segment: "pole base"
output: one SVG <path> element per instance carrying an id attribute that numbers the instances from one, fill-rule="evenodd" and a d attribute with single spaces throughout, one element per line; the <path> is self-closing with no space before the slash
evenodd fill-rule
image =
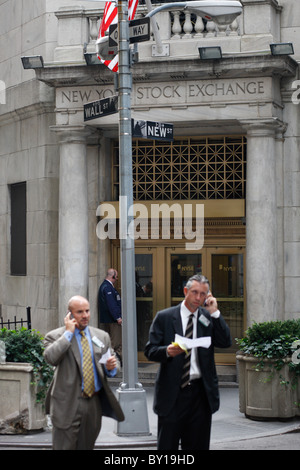
<path id="1" fill-rule="evenodd" d="M 125 418 L 124 422 L 117 422 L 117 427 L 116 434 L 119 436 L 145 436 L 150 435 L 147 405 L 146 392 L 144 389 L 124 389 L 118 388 L 116 391 L 118 400 L 123 411 Z"/>

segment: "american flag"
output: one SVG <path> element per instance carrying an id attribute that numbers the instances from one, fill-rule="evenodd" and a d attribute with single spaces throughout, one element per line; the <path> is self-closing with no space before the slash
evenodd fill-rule
<path id="1" fill-rule="evenodd" d="M 100 25 L 98 38 L 104 37 L 106 31 L 108 31 L 110 25 L 116 24 L 118 21 L 118 12 L 116 3 L 108 1 L 105 5 L 103 17 Z M 105 60 L 98 56 L 101 62 L 107 66 L 111 70 L 114 72 L 118 72 L 118 53 L 110 60 Z M 136 11 L 138 4 L 138 0 L 129 0 L 128 7 L 128 21 L 134 19 Z"/>

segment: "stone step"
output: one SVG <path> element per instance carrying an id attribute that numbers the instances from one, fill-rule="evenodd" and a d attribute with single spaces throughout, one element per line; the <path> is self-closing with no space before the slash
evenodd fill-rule
<path id="1" fill-rule="evenodd" d="M 220 387 L 224 387 L 231 388 L 238 387 L 237 379 L 236 366 L 234 365 L 218 365 L 216 366 L 218 377 Z M 146 387 L 154 386 L 156 375 L 160 364 L 150 362 L 146 363 L 140 362 L 138 365 L 138 378 L 142 385 Z M 109 383 L 113 386 L 117 386 L 123 381 L 122 372 L 120 372 L 113 379 L 109 379 Z"/>
<path id="2" fill-rule="evenodd" d="M 218 378 L 220 386 L 225 383 L 229 383 L 236 384 L 237 387 L 237 376 L 236 365 L 218 365 L 216 366 Z"/>

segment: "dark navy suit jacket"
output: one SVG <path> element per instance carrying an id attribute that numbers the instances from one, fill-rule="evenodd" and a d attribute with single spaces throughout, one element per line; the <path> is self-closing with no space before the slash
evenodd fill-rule
<path id="1" fill-rule="evenodd" d="M 145 355 L 151 361 L 160 362 L 160 366 L 155 386 L 154 405 L 154 411 L 160 416 L 168 416 L 175 404 L 179 393 L 184 359 L 184 353 L 172 358 L 167 357 L 166 351 L 167 346 L 173 342 L 176 333 L 183 336 L 180 308 L 180 305 L 158 312 L 151 326 L 149 334 L 149 340 L 145 348 Z M 200 368 L 204 386 L 212 414 L 219 409 L 219 398 L 218 381 L 214 358 L 214 347 L 224 348 L 230 347 L 231 343 L 230 331 L 221 314 L 219 318 L 213 318 L 206 309 L 199 307 L 197 317 L 197 337 L 211 336 L 212 343 L 208 349 L 198 346 L 197 351 Z M 202 314 L 208 319 L 208 324 L 206 327 L 198 320 Z"/>
<path id="2" fill-rule="evenodd" d="M 111 323 L 115 322 L 119 318 L 121 318 L 121 299 L 119 293 L 109 281 L 105 279 L 101 285 L 98 292 L 98 311 L 99 319 L 100 323 Z"/>

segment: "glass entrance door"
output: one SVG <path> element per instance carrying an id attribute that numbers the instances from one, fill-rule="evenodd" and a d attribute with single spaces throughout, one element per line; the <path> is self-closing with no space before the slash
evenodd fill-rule
<path id="1" fill-rule="evenodd" d="M 235 362 L 235 354 L 238 348 L 234 339 L 243 336 L 245 324 L 245 287 L 244 264 L 244 254 L 243 250 L 221 249 L 216 250 L 208 250 L 208 256 L 210 260 L 210 276 L 213 295 L 218 299 L 218 305 L 221 312 L 231 331 L 232 343 L 231 348 L 224 350 L 220 349 L 215 351 L 221 362 L 228 361 L 231 355 L 231 361 Z"/>
<path id="2" fill-rule="evenodd" d="M 220 310 L 231 330 L 232 342 L 232 347 L 224 350 L 220 349 L 215 351 L 217 363 L 235 363 L 235 355 L 237 348 L 235 341 L 235 337 L 242 337 L 245 326 L 245 309 L 244 248 L 204 248 L 200 251 L 187 251 L 180 247 L 158 246 L 152 247 L 135 247 L 136 298 L 138 357 L 139 361 L 146 361 L 143 352 L 148 338 L 150 326 L 157 312 L 172 305 L 176 305 L 184 299 L 183 289 L 188 278 L 197 273 L 204 274 L 210 281 L 212 293 L 217 299 Z"/>
<path id="3" fill-rule="evenodd" d="M 153 253 L 135 253 L 136 299 L 137 329 L 137 335 L 138 351 L 142 352 L 148 339 L 149 330 L 153 319 Z"/>
<path id="4" fill-rule="evenodd" d="M 237 346 L 235 342 L 235 338 L 242 337 L 245 325 L 245 303 L 244 294 L 245 290 L 244 285 L 245 281 L 244 276 L 244 249 L 234 248 L 224 248 L 204 249 L 199 252 L 190 252 L 184 251 L 180 248 L 167 248 L 167 265 L 169 272 L 167 279 L 166 288 L 169 293 L 167 300 L 167 305 L 176 305 L 184 299 L 183 288 L 188 278 L 194 274 L 204 274 L 209 280 L 213 295 L 217 298 L 219 308 L 229 327 L 231 332 L 232 344 L 231 348 L 226 349 L 215 349 L 216 361 L 220 363 L 234 363 Z"/>
<path id="5" fill-rule="evenodd" d="M 202 268 L 203 258 L 202 253 L 197 252 L 193 253 L 182 253 L 175 249 L 170 249 L 168 255 L 168 259 L 170 266 L 170 282 L 169 286 L 170 296 L 170 305 L 176 305 L 184 299 L 183 289 L 188 279 L 195 274 L 202 274 Z"/>

